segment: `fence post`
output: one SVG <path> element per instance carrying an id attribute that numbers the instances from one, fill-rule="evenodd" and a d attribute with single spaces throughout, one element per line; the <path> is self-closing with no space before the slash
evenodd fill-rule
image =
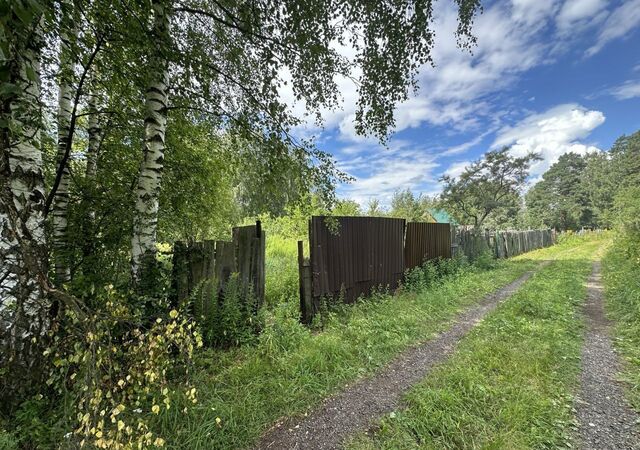
<path id="1" fill-rule="evenodd" d="M 299 279 L 300 306 L 301 316 L 301 322 L 305 324 L 310 324 L 313 318 L 314 313 L 312 303 L 312 289 L 310 263 L 305 263 L 304 256 L 303 241 L 298 241 L 298 257 Z"/>

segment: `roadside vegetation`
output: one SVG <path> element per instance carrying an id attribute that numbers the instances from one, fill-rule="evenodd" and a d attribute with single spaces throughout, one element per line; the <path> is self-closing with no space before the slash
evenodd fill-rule
<path id="1" fill-rule="evenodd" d="M 310 330 L 299 323 L 298 305 L 294 302 L 281 303 L 264 317 L 264 327 L 255 346 L 223 351 L 213 349 L 205 351 L 197 360 L 193 383 L 199 387 L 198 405 L 176 405 L 153 425 L 160 435 L 172 437 L 168 444 L 171 448 L 242 448 L 252 443 L 269 426 L 282 417 L 301 414 L 330 394 L 359 378 L 373 372 L 402 350 L 431 337 L 446 326 L 458 311 L 498 288 L 512 281 L 537 264 L 528 260 L 495 262 L 490 270 L 468 265 L 461 261 L 454 260 L 443 265 L 428 264 L 412 273 L 409 283 L 396 296 L 381 292 L 354 305 L 331 308 L 325 311 Z M 182 406 L 189 406 L 189 414 L 182 414 Z"/>
<path id="2" fill-rule="evenodd" d="M 373 436 L 359 436 L 350 443 L 350 449 L 459 448 L 552 448 L 570 446 L 573 422 L 572 411 L 572 397 L 578 376 L 582 330 L 579 310 L 587 292 L 584 283 L 591 270 L 592 257 L 607 240 L 606 234 L 590 234 L 586 236 L 570 237 L 556 247 L 532 252 L 523 257 L 534 260 L 554 259 L 549 265 L 535 274 L 522 288 L 503 304 L 461 342 L 453 357 L 410 391 L 406 397 L 406 407 L 385 417 Z"/>
<path id="3" fill-rule="evenodd" d="M 621 192 L 616 199 L 617 211 L 617 232 L 612 246 L 603 261 L 603 270 L 608 313 L 615 323 L 614 331 L 615 335 L 615 343 L 624 360 L 622 376 L 629 395 L 630 402 L 635 409 L 640 412 L 640 220 L 640 188 L 634 187 Z"/>

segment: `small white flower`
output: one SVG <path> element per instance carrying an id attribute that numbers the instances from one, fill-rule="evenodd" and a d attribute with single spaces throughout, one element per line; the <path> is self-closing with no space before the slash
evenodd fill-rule
<path id="1" fill-rule="evenodd" d="M 142 409 L 140 408 L 135 409 L 133 411 L 134 413 L 138 413 L 138 414 L 142 413 Z"/>
<path id="2" fill-rule="evenodd" d="M 65 434 L 64 437 L 66 439 L 70 439 L 72 435 L 72 432 L 69 432 Z"/>

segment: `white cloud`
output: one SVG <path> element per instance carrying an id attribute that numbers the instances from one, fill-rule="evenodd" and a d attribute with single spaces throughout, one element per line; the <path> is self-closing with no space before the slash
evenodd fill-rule
<path id="1" fill-rule="evenodd" d="M 408 141 L 396 140 L 391 140 L 387 149 L 378 145 L 362 144 L 351 145 L 340 152 L 348 156 L 345 162 L 339 164 L 340 168 L 355 177 L 354 181 L 347 185 L 343 185 L 340 190 L 341 195 L 355 200 L 364 206 L 371 197 L 377 197 L 383 205 L 387 205 L 395 191 L 409 188 L 415 191 L 420 191 L 437 181 L 434 171 L 439 165 L 436 161 L 436 156 L 426 148 L 417 148 Z"/>
<path id="2" fill-rule="evenodd" d="M 594 21 L 602 20 L 606 15 L 605 11 L 608 2 L 604 0 L 566 0 L 556 18 L 556 23 L 561 32 L 568 32 L 573 33 L 579 27 L 584 27 L 589 25 Z"/>
<path id="3" fill-rule="evenodd" d="M 622 4 L 609 15 L 602 27 L 595 44 L 587 50 L 586 55 L 592 56 L 599 52 L 605 45 L 614 40 L 628 36 L 630 32 L 640 24 L 640 0 L 624 0 Z"/>
<path id="4" fill-rule="evenodd" d="M 637 97 L 640 97 L 640 81 L 630 80 L 623 84 L 614 88 L 610 91 L 613 96 L 619 100 L 625 100 Z"/>
<path id="5" fill-rule="evenodd" d="M 418 127 L 426 122 L 433 125 L 448 126 L 457 130 L 468 130 L 478 126 L 484 118 L 492 114 L 495 105 L 485 97 L 498 92 L 516 80 L 518 74 L 544 62 L 550 44 L 540 42 L 540 34 L 553 20 L 554 15 L 560 7 L 560 0 L 512 0 L 511 4 L 497 3 L 488 7 L 476 19 L 473 32 L 479 41 L 472 54 L 456 46 L 457 9 L 452 2 L 436 2 L 434 16 L 435 44 L 432 54 L 436 67 L 424 66 L 418 75 L 419 91 L 407 101 L 397 106 L 395 131 Z M 321 111 L 325 129 L 337 128 L 343 140 L 374 143 L 374 139 L 365 139 L 355 134 L 354 123 L 357 95 L 357 87 L 352 80 L 344 77 L 337 77 L 336 81 L 342 96 L 341 108 Z M 305 106 L 294 98 L 293 91 L 290 84 L 281 90 L 281 96 L 298 116 L 305 112 Z M 310 118 L 298 131 L 306 135 L 321 132 Z M 339 52 L 348 57 L 354 57 L 354 49 L 339 47 Z M 287 73 L 283 73 L 286 79 L 291 80 Z M 357 78 L 361 73 L 355 72 L 353 76 Z"/>
<path id="6" fill-rule="evenodd" d="M 453 178 L 457 178 L 459 176 L 464 172 L 465 168 L 471 164 L 471 161 L 462 161 L 458 162 L 454 162 L 445 170 L 444 175 L 447 175 Z"/>
<path id="7" fill-rule="evenodd" d="M 504 128 L 499 131 L 491 148 L 498 148 L 504 146 L 511 146 L 512 154 L 519 156 L 523 156 L 531 152 L 539 153 L 543 159 L 533 164 L 531 171 L 532 176 L 538 176 L 545 172 L 563 154 L 570 152 L 581 154 L 599 150 L 597 147 L 579 142 L 605 121 L 605 115 L 599 111 L 589 110 L 577 104 L 564 104 L 555 107 L 543 113 L 531 115 L 513 126 Z"/>
<path id="8" fill-rule="evenodd" d="M 494 128 L 490 128 L 490 129 L 472 139 L 472 140 L 465 142 L 456 146 L 450 147 L 443 152 L 439 152 L 439 156 L 449 156 L 458 154 L 463 153 L 478 144 L 489 134 L 496 130 Z"/>

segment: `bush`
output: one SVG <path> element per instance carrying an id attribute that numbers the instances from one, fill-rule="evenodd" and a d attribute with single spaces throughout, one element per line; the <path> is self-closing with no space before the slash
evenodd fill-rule
<path id="1" fill-rule="evenodd" d="M 149 319 L 144 312 L 144 306 L 137 308 L 131 304 L 144 304 L 117 293 L 109 286 L 102 295 L 96 296 L 96 305 L 90 314 L 82 307 L 66 308 L 61 326 L 44 354 L 50 370 L 43 393 L 22 404 L 16 415 L 14 422 L 19 433 L 21 447 L 46 448 L 62 446 L 76 448 L 85 445 L 98 448 L 134 448 L 162 447 L 165 439 L 150 432 L 149 420 L 169 409 L 175 396 L 185 396 L 191 403 L 196 403 L 196 389 L 190 386 L 188 375 L 194 349 L 203 344 L 194 322 L 176 310 L 166 311 L 165 315 Z"/>
<path id="2" fill-rule="evenodd" d="M 497 265 L 497 261 L 493 254 L 489 251 L 484 251 L 474 260 L 474 266 L 481 270 L 487 270 L 494 269 Z"/>
<path id="3" fill-rule="evenodd" d="M 404 285 L 406 289 L 414 291 L 420 291 L 428 288 L 446 279 L 459 274 L 468 266 L 468 262 L 464 256 L 459 256 L 449 259 L 440 258 L 426 261 L 420 266 L 410 269 L 405 272 L 405 281 Z"/>

